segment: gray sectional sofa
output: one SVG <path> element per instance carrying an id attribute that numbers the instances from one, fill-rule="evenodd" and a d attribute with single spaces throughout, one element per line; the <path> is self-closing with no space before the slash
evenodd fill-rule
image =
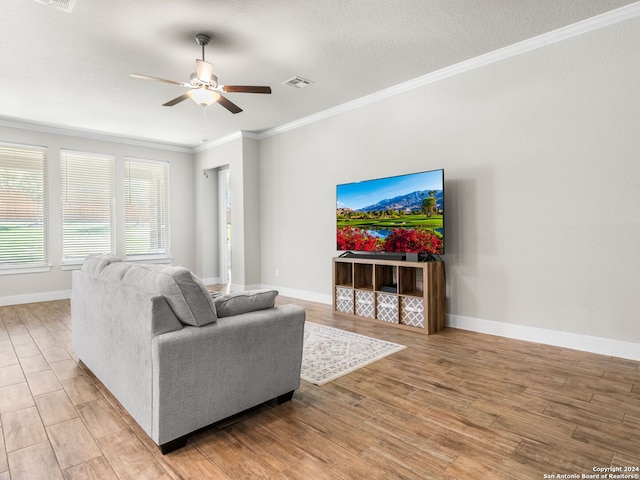
<path id="1" fill-rule="evenodd" d="M 213 299 L 201 281 L 186 269 L 180 267 L 145 265 L 123 262 L 112 256 L 88 257 L 81 270 L 73 271 L 71 302 L 73 346 L 78 357 L 99 379 L 164 453 L 184 446 L 190 434 L 204 427 L 272 399 L 281 403 L 291 398 L 295 389 L 299 387 L 305 312 L 302 307 L 294 305 L 274 306 L 276 291 L 239 292 Z"/>

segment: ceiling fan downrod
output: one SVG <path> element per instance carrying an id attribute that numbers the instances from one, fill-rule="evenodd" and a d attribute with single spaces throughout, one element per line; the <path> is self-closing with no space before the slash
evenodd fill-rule
<path id="1" fill-rule="evenodd" d="M 196 35 L 196 41 L 202 48 L 202 59 L 204 62 L 205 58 L 205 46 L 209 43 L 211 38 L 209 35 L 200 33 Z"/>

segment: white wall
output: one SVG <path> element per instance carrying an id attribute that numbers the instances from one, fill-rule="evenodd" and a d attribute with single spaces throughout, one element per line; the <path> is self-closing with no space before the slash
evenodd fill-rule
<path id="1" fill-rule="evenodd" d="M 226 167 L 241 160 L 242 152 L 242 144 L 240 138 L 234 138 L 233 140 L 211 145 L 206 145 L 196 154 L 195 171 L 196 178 L 195 185 L 195 212 L 196 216 L 195 235 L 196 266 L 194 273 L 204 279 L 207 284 L 219 283 L 220 279 L 219 264 L 219 227 L 218 182 L 217 169 Z"/>
<path id="2" fill-rule="evenodd" d="M 331 257 L 335 255 L 335 186 L 340 183 L 438 168 L 445 168 L 446 254 L 448 311 L 451 324 L 496 326 L 496 334 L 508 328 L 536 339 L 539 332 L 567 332 L 565 339 L 594 337 L 615 340 L 614 347 L 640 341 L 640 325 L 637 320 L 640 309 L 640 160 L 640 94 L 637 86 L 640 75 L 640 19 L 636 18 L 502 61 L 301 127 L 265 138 L 260 142 L 262 227 L 262 282 L 300 293 L 331 298 Z"/>
<path id="3" fill-rule="evenodd" d="M 257 141 L 243 134 L 238 134 L 228 141 L 211 145 L 197 154 L 197 162 L 201 171 L 211 171 L 209 178 L 196 182 L 197 234 L 197 254 L 199 261 L 195 272 L 210 283 L 215 283 L 220 276 L 218 258 L 219 240 L 218 217 L 219 213 L 217 196 L 213 199 L 217 192 L 217 180 L 213 169 L 228 166 L 230 171 L 231 239 L 232 290 L 240 290 L 260 287 L 261 277 L 260 246 L 261 242 L 260 229 L 260 188 L 258 148 Z"/>
<path id="4" fill-rule="evenodd" d="M 234 228 L 234 218 L 237 225 L 239 219 L 242 223 L 243 237 L 242 252 L 244 269 L 241 285 L 246 288 L 255 288 L 261 285 L 261 214 L 262 208 L 260 202 L 259 146 L 256 140 L 244 137 L 242 141 L 243 150 L 242 177 L 243 210 L 239 212 L 233 207 L 234 195 L 234 176 L 237 176 L 237 170 L 231 169 L 232 233 L 239 230 Z M 237 274 L 237 269 L 232 266 L 232 276 Z M 234 243 L 232 238 L 232 251 L 233 259 L 238 258 L 233 253 Z M 233 283 L 237 284 L 236 280 L 232 279 Z M 235 211 L 240 215 L 234 215 Z"/>
<path id="5" fill-rule="evenodd" d="M 170 245 L 174 265 L 182 265 L 193 270 L 195 266 L 194 243 L 192 233 L 194 229 L 194 198 L 193 194 L 194 176 L 194 157 L 192 153 L 153 147 L 116 142 L 76 136 L 0 126 L 0 142 L 6 142 L 45 146 L 47 151 L 49 213 L 48 236 L 49 240 L 48 251 L 49 263 L 53 266 L 49 272 L 11 275 L 0 275 L 0 304 L 20 303 L 68 297 L 71 287 L 71 272 L 62 270 L 60 266 L 62 254 L 60 212 L 59 149 L 68 149 L 114 155 L 116 160 L 116 193 L 124 198 L 124 156 L 166 161 L 170 161 L 170 220 L 171 224 Z M 124 258 L 124 231 L 116 229 L 116 254 Z M 121 216 L 124 222 L 124 211 L 117 211 L 116 215 Z M 123 183 L 117 183 L 118 175 Z"/>

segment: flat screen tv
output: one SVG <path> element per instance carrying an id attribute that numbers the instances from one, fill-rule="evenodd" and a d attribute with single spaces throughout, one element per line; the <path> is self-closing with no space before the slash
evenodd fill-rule
<path id="1" fill-rule="evenodd" d="M 433 254 L 444 254 L 444 169 L 435 170 L 337 185 L 336 194 L 337 250 L 357 252 L 383 252 Z"/>

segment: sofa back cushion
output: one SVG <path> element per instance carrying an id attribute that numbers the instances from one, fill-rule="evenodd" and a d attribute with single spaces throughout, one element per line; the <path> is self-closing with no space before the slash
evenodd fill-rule
<path id="1" fill-rule="evenodd" d="M 134 264 L 123 262 L 115 262 L 110 264 L 104 268 L 101 274 L 102 277 L 112 281 L 118 282 L 122 282 L 125 274 Z"/>
<path id="2" fill-rule="evenodd" d="M 113 263 L 117 262 L 121 263 L 121 259 L 113 255 L 104 254 L 106 255 L 91 255 L 86 258 L 83 263 L 81 270 L 91 274 L 98 275 L 108 266 Z"/>
<path id="3" fill-rule="evenodd" d="M 215 306 L 207 289 L 199 278 L 195 277 L 189 270 L 183 267 L 155 265 L 132 265 L 126 269 L 122 278 L 122 283 L 149 293 L 163 295 L 176 316 L 182 323 L 194 326 L 202 326 L 215 322 L 217 318 Z"/>

